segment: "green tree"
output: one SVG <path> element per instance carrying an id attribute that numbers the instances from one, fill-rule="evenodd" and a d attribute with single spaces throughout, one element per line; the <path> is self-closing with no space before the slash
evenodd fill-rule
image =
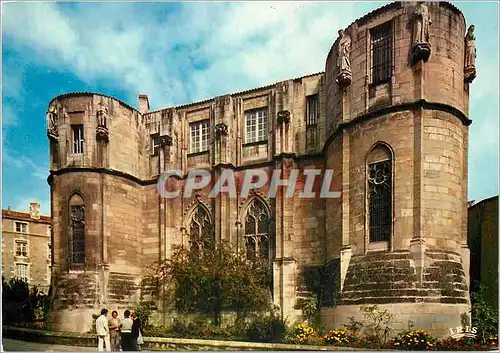
<path id="1" fill-rule="evenodd" d="M 480 285 L 476 293 L 472 293 L 471 300 L 472 303 L 471 308 L 471 316 L 472 326 L 478 328 L 478 335 L 482 343 L 486 343 L 487 338 L 491 335 L 494 335 L 498 333 L 498 311 L 494 310 L 487 302 L 487 287 L 483 285 Z"/>
<path id="2" fill-rule="evenodd" d="M 36 310 L 43 308 L 45 300 L 43 295 L 38 290 L 35 285 L 30 292 L 27 281 L 13 278 L 7 283 L 2 275 L 2 308 L 3 322 L 6 324 L 27 323 L 35 321 L 36 317 Z"/>
<path id="3" fill-rule="evenodd" d="M 266 261 L 247 261 L 243 254 L 233 251 L 229 244 L 224 243 L 217 247 L 207 247 L 201 252 L 197 249 L 188 249 L 178 246 L 174 249 L 172 258 L 153 265 L 155 275 L 163 289 L 164 293 L 172 300 L 177 311 L 185 313 L 200 313 L 213 315 L 214 325 L 220 326 L 221 312 L 226 311 L 236 312 L 238 321 L 244 319 L 249 313 L 268 310 L 271 302 L 269 289 L 272 283 L 271 265 Z"/>

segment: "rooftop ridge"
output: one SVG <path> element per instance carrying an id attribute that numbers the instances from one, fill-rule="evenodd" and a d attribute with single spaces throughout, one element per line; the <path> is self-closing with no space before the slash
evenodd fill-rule
<path id="1" fill-rule="evenodd" d="M 23 219 L 28 219 L 35 222 L 42 220 L 45 221 L 51 221 L 51 217 L 50 216 L 40 215 L 40 219 L 37 219 L 31 218 L 30 214 L 26 212 L 22 212 L 9 209 L 2 209 L 2 215 L 3 217 L 7 217 Z"/>
<path id="2" fill-rule="evenodd" d="M 102 93 L 89 91 L 76 91 L 72 92 L 69 92 L 58 95 L 52 99 L 49 103 L 49 107 L 52 103 L 52 102 L 58 99 L 76 96 L 95 95 L 102 96 L 108 98 L 110 98 L 124 105 L 128 108 L 140 114 L 139 110 L 136 108 L 125 102 L 120 99 L 110 95 Z"/>
<path id="3" fill-rule="evenodd" d="M 184 108 L 200 104 L 207 103 L 214 100 L 215 98 L 229 95 L 232 96 L 240 95 L 260 90 L 270 88 L 276 85 L 277 83 L 290 80 L 297 80 L 302 79 L 313 76 L 322 74 L 326 73 L 324 71 L 320 71 L 315 73 L 303 75 L 303 76 L 277 81 L 273 83 L 244 90 L 233 92 L 235 93 L 227 93 L 216 96 L 202 100 L 183 104 L 182 105 L 166 107 L 145 113 L 142 115 L 147 115 L 160 112 L 166 110 L 174 108 Z"/>

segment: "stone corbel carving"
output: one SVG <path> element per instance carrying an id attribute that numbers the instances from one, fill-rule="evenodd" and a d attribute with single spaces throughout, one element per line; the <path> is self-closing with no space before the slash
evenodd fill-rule
<path id="1" fill-rule="evenodd" d="M 413 12 L 413 20 L 412 61 L 412 65 L 416 64 L 418 61 L 422 60 L 426 63 L 429 58 L 431 53 L 431 48 L 429 40 L 429 28 L 432 23 L 430 14 L 427 6 L 423 2 L 419 2 Z"/>
<path id="2" fill-rule="evenodd" d="M 475 29 L 474 25 L 470 25 L 468 29 L 467 33 L 465 37 L 465 58 L 464 77 L 466 82 L 471 83 L 476 76 L 476 51 L 474 29 Z"/>
<path id="3" fill-rule="evenodd" d="M 336 81 L 341 87 L 345 87 L 350 85 L 352 79 L 352 75 L 350 59 L 351 43 L 351 37 L 342 30 L 338 31 L 340 38 L 338 49 L 338 53 L 337 64 L 339 72 L 337 76 Z"/>
<path id="4" fill-rule="evenodd" d="M 217 139 L 219 139 L 223 136 L 226 136 L 228 132 L 228 126 L 224 123 L 220 123 L 215 126 L 215 134 Z"/>
<path id="5" fill-rule="evenodd" d="M 46 114 L 47 126 L 47 134 L 49 138 L 54 140 L 58 140 L 58 130 L 57 125 L 58 115 L 57 110 L 55 106 L 50 106 Z"/>
<path id="6" fill-rule="evenodd" d="M 97 111 L 96 115 L 97 119 L 97 123 L 96 136 L 98 140 L 102 140 L 107 141 L 109 140 L 109 133 L 107 127 L 107 108 L 103 107 L 102 107 Z"/>
<path id="7" fill-rule="evenodd" d="M 159 137 L 159 141 L 160 147 L 172 146 L 172 137 L 168 135 L 164 135 Z"/>
<path id="8" fill-rule="evenodd" d="M 288 124 L 290 121 L 290 112 L 287 110 L 282 110 L 277 113 L 277 119 L 278 125 L 284 124 Z"/>

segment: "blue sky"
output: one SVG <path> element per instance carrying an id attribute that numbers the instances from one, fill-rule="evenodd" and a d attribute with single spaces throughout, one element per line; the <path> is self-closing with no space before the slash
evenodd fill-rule
<path id="1" fill-rule="evenodd" d="M 45 121 L 46 106 L 55 95 L 71 91 L 97 91 L 117 97 L 134 106 L 138 105 L 137 94 L 148 93 L 152 109 L 190 102 L 324 70 L 325 57 L 339 30 L 364 14 L 386 3 L 382 2 L 286 2 L 224 3 L 220 2 L 158 3 L 54 3 L 15 2 L 2 4 L 2 206 L 27 211 L 30 200 L 39 200 L 44 214 L 50 213 L 50 194 L 47 182 L 49 157 Z M 479 200 L 498 194 L 499 71 L 498 4 L 494 2 L 455 2 L 464 13 L 468 24 L 475 24 L 478 75 L 471 87 L 470 118 L 474 121 L 470 128 L 469 165 L 469 199 Z"/>

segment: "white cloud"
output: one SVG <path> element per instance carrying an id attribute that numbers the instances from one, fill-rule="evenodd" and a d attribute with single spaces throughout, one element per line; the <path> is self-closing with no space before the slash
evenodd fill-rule
<path id="1" fill-rule="evenodd" d="M 155 6 L 143 4 L 76 4 L 71 7 L 53 3 L 10 3 L 5 6 L 3 31 L 19 45 L 34 51 L 43 63 L 55 69 L 68 69 L 85 82 L 104 80 L 129 92 L 130 103 L 135 105 L 137 93 L 147 93 L 154 108 L 207 98 L 211 96 L 248 88 L 323 70 L 326 55 L 338 29 L 347 25 L 354 19 L 354 4 L 282 2 L 276 3 L 260 2 L 246 3 L 184 3 L 175 14 L 166 11 L 167 22 L 159 21 L 155 16 Z M 208 67 L 196 70 L 195 63 L 206 60 Z"/>
<path id="2" fill-rule="evenodd" d="M 2 151 L 2 160 L 5 168 L 6 167 L 14 168 L 23 170 L 27 174 L 41 180 L 46 180 L 48 176 L 48 171 L 49 169 L 48 164 L 41 164 L 34 162 L 31 158 L 15 153 L 13 153 L 8 149 L 4 147 Z"/>

